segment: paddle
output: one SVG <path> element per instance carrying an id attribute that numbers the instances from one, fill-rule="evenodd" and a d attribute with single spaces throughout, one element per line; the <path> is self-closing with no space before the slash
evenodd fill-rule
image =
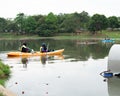
<path id="1" fill-rule="evenodd" d="M 48 53 L 49 44 L 48 42 L 47 47 L 47 51 Z"/>

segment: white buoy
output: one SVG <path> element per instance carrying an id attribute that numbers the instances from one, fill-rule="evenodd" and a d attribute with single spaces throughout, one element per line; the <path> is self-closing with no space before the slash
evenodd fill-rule
<path id="1" fill-rule="evenodd" d="M 119 96 L 120 94 L 120 76 L 119 78 L 120 74 L 119 76 L 120 70 L 120 44 L 114 44 L 111 48 L 109 52 L 108 59 L 108 69 L 112 70 L 110 71 L 113 72 L 115 74 L 118 74 L 118 77 L 116 77 L 116 75 L 113 76 L 112 78 L 108 79 L 108 83 L 107 81 L 108 85 L 108 92 L 109 96 Z"/>
<path id="2" fill-rule="evenodd" d="M 111 71 L 111 72 L 116 73 L 120 73 L 120 44 L 114 44 L 111 48 L 109 52 L 108 59 L 108 69 L 112 70 Z"/>

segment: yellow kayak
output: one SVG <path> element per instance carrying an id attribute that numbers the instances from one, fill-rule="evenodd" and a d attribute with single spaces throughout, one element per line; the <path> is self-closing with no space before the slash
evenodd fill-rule
<path id="1" fill-rule="evenodd" d="M 42 53 L 38 51 L 33 53 L 29 53 L 21 52 L 17 51 L 19 52 L 10 52 L 6 55 L 9 57 L 13 57 L 26 56 L 39 56 L 52 55 L 61 55 L 63 53 L 64 49 L 60 49 L 58 50 L 53 51 L 49 52 L 46 52 Z"/>

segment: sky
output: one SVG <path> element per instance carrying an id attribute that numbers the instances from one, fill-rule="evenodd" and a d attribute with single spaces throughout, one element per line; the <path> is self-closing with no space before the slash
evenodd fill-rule
<path id="1" fill-rule="evenodd" d="M 100 14 L 104 15 L 108 17 L 111 16 L 115 16 L 120 17 L 120 0 L 0 0 L 0 17 L 7 18 L 15 18 L 19 13 L 23 13 L 28 16 L 31 15 L 39 15 L 39 14 L 43 15 L 47 15 L 48 13 L 53 12 L 54 14 L 67 13 L 72 13 L 76 12 L 81 13 L 82 11 L 89 12 L 87 13 L 91 16 L 97 13 Z"/>

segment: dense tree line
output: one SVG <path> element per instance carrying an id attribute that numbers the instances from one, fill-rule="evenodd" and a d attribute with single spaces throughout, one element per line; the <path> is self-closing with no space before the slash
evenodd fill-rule
<path id="1" fill-rule="evenodd" d="M 120 17 L 113 16 L 109 17 L 104 16 L 106 15 L 95 14 L 92 16 L 88 16 L 90 15 L 86 12 L 84 11 L 80 13 L 74 12 L 76 13 L 66 14 L 62 14 L 56 15 L 51 12 L 47 15 L 41 15 L 27 16 L 23 13 L 20 13 L 16 15 L 16 18 L 12 19 L 10 19 L 0 18 L 0 31 L 1 33 L 6 32 L 10 32 L 18 35 L 21 34 L 30 34 L 28 35 L 36 34 L 40 36 L 53 36 L 58 34 L 59 33 L 72 33 L 78 31 L 88 31 L 94 34 L 100 31 L 108 29 L 108 28 L 112 30 L 119 28 L 120 28 Z"/>

